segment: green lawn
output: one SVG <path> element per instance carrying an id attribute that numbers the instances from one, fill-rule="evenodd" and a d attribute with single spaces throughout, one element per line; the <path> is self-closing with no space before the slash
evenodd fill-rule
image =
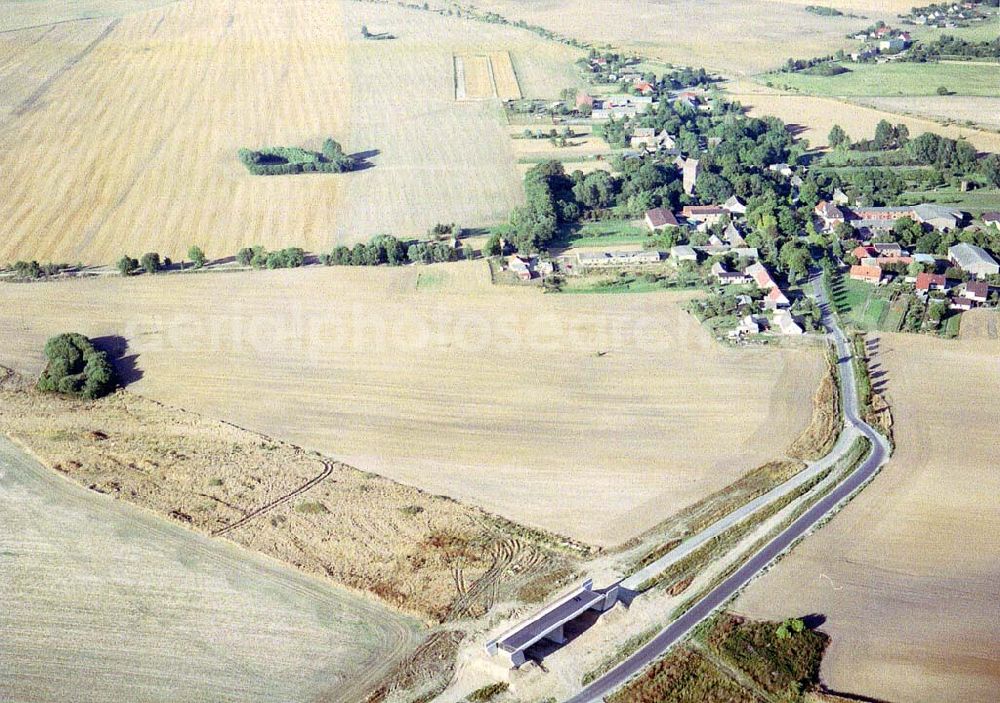
<path id="1" fill-rule="evenodd" d="M 565 228 L 556 246 L 563 247 L 605 247 L 619 245 L 630 245 L 641 244 L 650 239 L 652 235 L 647 228 L 634 225 L 631 221 L 623 220 L 607 221 L 586 223 Z"/>
<path id="2" fill-rule="evenodd" d="M 936 41 L 940 36 L 945 35 L 956 37 L 972 42 L 983 41 L 988 41 L 998 38 L 998 31 L 997 17 L 993 19 L 975 23 L 970 23 L 969 27 L 949 28 L 942 29 L 916 25 L 905 27 L 914 38 L 926 42 Z"/>
<path id="3" fill-rule="evenodd" d="M 885 64 L 857 64 L 846 62 L 849 73 L 829 77 L 797 73 L 770 73 L 758 77 L 758 81 L 802 93 L 823 96 L 865 97 L 920 96 L 937 95 L 938 86 L 943 86 L 956 95 L 995 97 L 1000 94 L 1000 65 L 949 63 L 912 63 L 900 62 Z"/>
<path id="4" fill-rule="evenodd" d="M 890 306 L 888 289 L 882 287 L 878 287 L 859 281 L 852 280 L 845 276 L 836 278 L 833 287 L 833 297 L 836 308 L 846 321 L 860 328 L 868 330 L 884 329 L 888 321 Z"/>
<path id="5" fill-rule="evenodd" d="M 983 212 L 1000 210 L 1000 189 L 984 188 L 965 192 L 952 188 L 943 188 L 931 191 L 907 191 L 903 195 L 907 202 L 926 202 L 948 204 L 953 204 L 974 215 L 978 215 Z"/>

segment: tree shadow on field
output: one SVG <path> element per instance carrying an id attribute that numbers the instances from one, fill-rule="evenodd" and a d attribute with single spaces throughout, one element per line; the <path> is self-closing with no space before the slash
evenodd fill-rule
<path id="1" fill-rule="evenodd" d="M 371 149 L 350 154 L 350 157 L 354 160 L 355 164 L 352 170 L 357 171 L 366 170 L 374 167 L 374 164 L 370 160 L 380 155 L 380 150 L 376 149 Z"/>
<path id="2" fill-rule="evenodd" d="M 143 372 L 137 364 L 138 354 L 127 355 L 128 349 L 128 342 L 125 338 L 118 335 L 108 335 L 108 336 L 93 338 L 92 342 L 97 349 L 106 353 L 110 362 L 114 368 L 121 387 L 126 387 L 140 380 L 143 376 Z"/>

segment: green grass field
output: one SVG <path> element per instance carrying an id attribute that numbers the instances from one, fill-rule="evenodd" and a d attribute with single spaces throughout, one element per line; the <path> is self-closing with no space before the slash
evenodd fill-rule
<path id="1" fill-rule="evenodd" d="M 651 238 L 651 234 L 646 228 L 638 226 L 627 220 L 607 221 L 587 223 L 566 228 L 558 241 L 558 247 L 603 247 L 641 244 Z"/>
<path id="2" fill-rule="evenodd" d="M 902 195 L 907 202 L 927 202 L 954 205 L 974 215 L 978 215 L 983 212 L 1000 210 L 1000 189 L 985 188 L 964 192 L 954 188 L 944 188 L 930 191 L 907 191 Z"/>
<path id="3" fill-rule="evenodd" d="M 927 42 L 934 41 L 943 35 L 953 36 L 970 41 L 989 41 L 997 38 L 1000 29 L 998 29 L 998 20 L 994 19 L 975 23 L 967 27 L 942 29 L 923 26 L 911 26 L 905 27 L 915 39 Z"/>
<path id="4" fill-rule="evenodd" d="M 830 77 L 796 73 L 772 73 L 759 76 L 757 81 L 801 93 L 820 96 L 857 97 L 928 96 L 936 95 L 939 87 L 943 86 L 956 95 L 981 96 L 1000 96 L 1000 65 L 957 63 L 909 63 L 899 62 L 887 64 L 842 64 L 851 72 Z"/>

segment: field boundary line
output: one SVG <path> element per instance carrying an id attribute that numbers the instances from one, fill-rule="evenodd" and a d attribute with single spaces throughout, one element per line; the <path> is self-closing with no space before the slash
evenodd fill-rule
<path id="1" fill-rule="evenodd" d="M 333 462 L 325 459 L 322 461 L 324 469 L 319 474 L 297 488 L 286 494 L 248 513 L 242 518 L 226 526 L 212 531 L 212 536 L 221 536 L 244 525 L 250 521 L 276 508 L 301 495 L 317 485 L 331 475 L 334 469 Z"/>
<path id="2" fill-rule="evenodd" d="M 493 57 L 491 54 L 486 56 L 488 72 L 492 89 L 493 98 L 499 98 L 499 94 L 497 84 L 494 67 Z"/>

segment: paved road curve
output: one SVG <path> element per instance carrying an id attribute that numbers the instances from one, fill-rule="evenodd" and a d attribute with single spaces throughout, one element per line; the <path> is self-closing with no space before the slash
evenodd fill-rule
<path id="1" fill-rule="evenodd" d="M 694 604 L 687 612 L 660 632 L 657 636 L 625 661 L 570 699 L 566 703 L 588 703 L 599 700 L 616 690 L 686 636 L 692 629 L 739 592 L 748 583 L 798 540 L 806 535 L 839 505 L 850 497 L 875 475 L 879 468 L 888 458 L 890 451 L 887 441 L 858 416 L 858 401 L 853 363 L 848 342 L 831 309 L 819 276 L 815 274 L 812 279 L 814 294 L 823 314 L 823 323 L 836 348 L 845 420 L 872 442 L 872 450 L 863 463 L 843 481 L 749 559 L 738 570 Z"/>

